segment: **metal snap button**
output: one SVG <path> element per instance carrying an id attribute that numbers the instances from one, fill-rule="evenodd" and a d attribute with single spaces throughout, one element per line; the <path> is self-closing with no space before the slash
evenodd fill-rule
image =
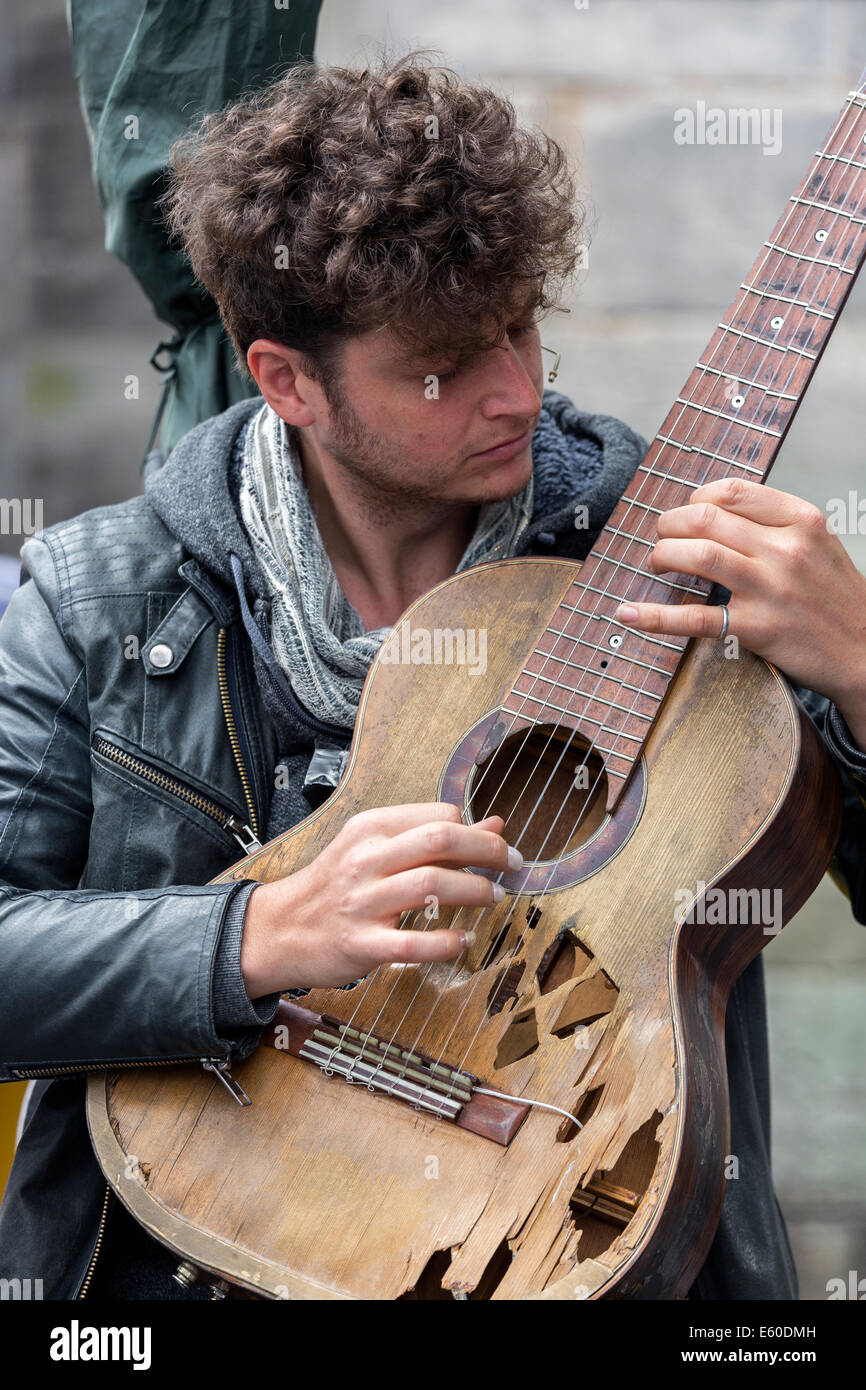
<path id="1" fill-rule="evenodd" d="M 174 657 L 172 649 L 167 645 L 163 643 L 153 645 L 149 652 L 149 657 L 152 664 L 158 668 L 165 668 L 172 664 Z"/>

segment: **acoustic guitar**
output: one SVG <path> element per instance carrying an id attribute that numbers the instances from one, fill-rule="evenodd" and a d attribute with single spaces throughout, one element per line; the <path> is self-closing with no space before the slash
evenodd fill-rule
<path id="1" fill-rule="evenodd" d="M 697 485 L 725 476 L 765 480 L 856 277 L 866 249 L 866 73 L 776 223 L 586 560 L 522 558 L 482 565 L 445 581 L 410 606 L 379 653 L 365 683 L 348 763 L 337 789 L 314 814 L 213 881 L 276 879 L 309 864 L 356 812 L 381 805 L 446 800 L 461 805 L 467 823 L 499 812 L 525 867 L 499 876 L 507 896 L 488 910 L 428 907 L 401 920 L 405 931 L 460 924 L 472 933 L 458 959 L 429 965 L 383 965 L 352 986 L 283 1000 L 259 1047 L 228 1076 L 180 1065 L 93 1073 L 88 1080 L 88 1118 L 95 1151 L 109 1183 L 134 1217 L 181 1260 L 180 1279 L 205 1276 L 219 1293 L 305 1299 L 666 1299 L 684 1297 L 707 1255 L 724 1198 L 729 1119 L 724 1040 L 725 1004 L 736 977 L 816 888 L 837 842 L 841 816 L 839 779 L 822 742 L 779 671 L 729 640 L 689 641 L 630 630 L 612 617 L 621 600 L 707 601 L 712 586 L 689 575 L 657 576 L 645 567 L 661 512 L 688 501 Z M 489 635 L 486 663 L 448 660 L 448 644 L 482 629 Z M 415 665 L 417 634 L 426 633 L 434 656 Z"/>

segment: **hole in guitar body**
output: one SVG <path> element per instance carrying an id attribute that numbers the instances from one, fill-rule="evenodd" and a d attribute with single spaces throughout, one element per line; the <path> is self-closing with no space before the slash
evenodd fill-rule
<path id="1" fill-rule="evenodd" d="M 397 1301 L 412 1300 L 454 1300 L 451 1291 L 443 1288 L 442 1283 L 451 1262 L 450 1250 L 440 1250 L 432 1255 L 413 1288 L 400 1295 Z M 466 1293 L 467 1300 L 489 1300 L 510 1266 L 512 1255 L 507 1240 L 503 1240 L 492 1256 L 476 1288 Z"/>
<path id="2" fill-rule="evenodd" d="M 544 724 L 529 732 L 523 729 L 506 739 L 478 769 L 470 795 L 473 821 L 500 814 L 505 821 L 505 838 L 524 855 L 524 861 L 553 860 L 582 846 L 595 832 L 605 816 L 607 793 L 605 768 L 600 755 L 589 751 L 588 740 L 568 729 Z"/>
<path id="3" fill-rule="evenodd" d="M 582 1230 L 576 1253 L 580 1260 L 596 1258 L 608 1249 L 618 1233 L 627 1226 L 636 1212 L 652 1181 L 658 1159 L 660 1146 L 655 1136 L 662 1119 L 661 1113 L 657 1111 L 630 1138 L 614 1166 L 606 1171 L 596 1170 L 585 1185 L 576 1189 L 571 1200 L 571 1215 L 575 1228 Z M 584 1117 L 585 1123 L 594 1111 L 594 1107 Z M 595 1093 L 590 1091 L 587 1101 L 591 1100 Z"/>

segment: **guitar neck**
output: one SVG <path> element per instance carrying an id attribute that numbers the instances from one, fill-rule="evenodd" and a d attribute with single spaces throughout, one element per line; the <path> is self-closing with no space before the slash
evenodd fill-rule
<path id="1" fill-rule="evenodd" d="M 697 487 L 727 476 L 763 483 L 768 475 L 866 255 L 866 73 L 857 88 L 849 93 L 833 126 L 740 286 L 545 633 L 505 705 L 535 723 L 561 724 L 563 709 L 581 712 L 569 721 L 604 754 L 608 779 L 608 810 L 615 806 L 645 742 L 689 639 L 641 634 L 612 619 L 618 604 L 626 600 L 662 603 L 706 602 L 713 585 L 692 575 L 657 576 L 645 566 L 657 536 L 657 517 L 664 511 L 688 503 Z"/>

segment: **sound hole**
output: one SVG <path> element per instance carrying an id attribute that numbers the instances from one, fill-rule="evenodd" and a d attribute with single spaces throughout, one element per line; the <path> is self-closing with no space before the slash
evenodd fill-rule
<path id="1" fill-rule="evenodd" d="M 576 849 L 592 836 L 604 818 L 607 795 L 606 776 L 601 756 L 590 751 L 587 740 L 569 730 L 543 724 L 530 732 L 522 729 L 505 740 L 477 770 L 470 794 L 471 815 L 476 822 L 489 815 L 500 814 L 505 821 L 505 838 L 520 849 L 525 862 L 555 859 Z"/>

